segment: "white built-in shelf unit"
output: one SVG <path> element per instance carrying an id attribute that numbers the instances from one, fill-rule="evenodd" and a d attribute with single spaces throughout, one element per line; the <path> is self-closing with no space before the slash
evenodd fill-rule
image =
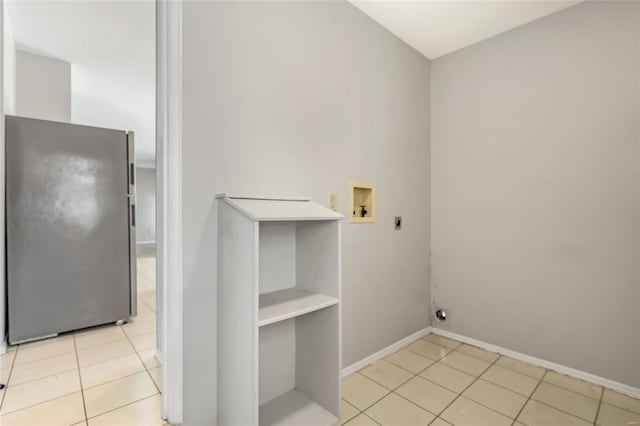
<path id="1" fill-rule="evenodd" d="M 340 417 L 341 368 L 340 296 L 341 292 L 340 214 L 303 197 L 267 197 L 218 194 L 218 424 L 222 426 L 277 425 L 316 426 L 337 424 Z"/>

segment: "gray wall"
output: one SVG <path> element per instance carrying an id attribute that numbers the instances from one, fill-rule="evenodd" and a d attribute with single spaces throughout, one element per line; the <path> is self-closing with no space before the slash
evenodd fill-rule
<path id="1" fill-rule="evenodd" d="M 70 122 L 71 110 L 71 65 L 67 62 L 21 50 L 16 50 L 16 114 L 20 116 L 66 122 Z"/>
<path id="2" fill-rule="evenodd" d="M 137 167 L 136 171 L 136 241 L 140 243 L 156 242 L 156 169 Z"/>
<path id="3" fill-rule="evenodd" d="M 634 386 L 640 386 L 640 164 L 640 2 L 587 2 L 439 59 L 432 63 L 431 171 L 432 187 L 432 290 L 434 301 L 450 309 L 450 330 Z"/>
<path id="4" fill-rule="evenodd" d="M 184 339 L 185 425 L 212 424 L 215 418 L 215 400 L 216 206 L 213 195 L 217 192 L 308 195 L 325 204 L 329 192 L 338 192 L 339 212 L 347 214 L 349 180 L 360 180 L 377 184 L 377 224 L 343 224 L 343 360 L 345 366 L 429 325 L 428 249 L 429 245 L 429 62 L 345 1 L 333 2 L 188 2 L 184 4 L 183 41 L 183 196 L 184 266 Z M 403 231 L 393 230 L 393 216 L 404 217 Z"/>

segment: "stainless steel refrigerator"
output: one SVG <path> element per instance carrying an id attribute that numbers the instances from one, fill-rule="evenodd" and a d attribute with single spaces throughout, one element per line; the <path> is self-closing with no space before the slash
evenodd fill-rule
<path id="1" fill-rule="evenodd" d="M 135 187 L 135 168 L 132 132 L 107 129 L 19 117 L 6 116 L 6 234 L 8 310 L 8 336 L 11 344 L 102 324 L 124 320 L 136 315 Z"/>

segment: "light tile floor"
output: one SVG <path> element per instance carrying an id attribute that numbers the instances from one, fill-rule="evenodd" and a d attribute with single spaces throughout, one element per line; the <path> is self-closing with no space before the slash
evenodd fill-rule
<path id="1" fill-rule="evenodd" d="M 551 426 L 580 426 L 587 425 L 610 426 L 640 425 L 640 401 L 593 384 L 575 379 L 446 338 L 432 334 L 409 345 L 403 349 L 345 379 L 343 383 L 342 417 L 339 423 L 349 426 L 411 426 L 415 425 L 456 426 L 498 426 L 502 425 Z"/>
<path id="2" fill-rule="evenodd" d="M 155 289 L 138 292 L 138 316 L 123 326 L 107 325 L 65 334 L 58 337 L 11 347 L 8 353 L 0 356 L 0 382 L 7 383 L 7 387 L 0 391 L 0 426 L 25 425 L 33 426 L 74 425 L 165 425 L 160 415 L 161 368 L 155 357 L 156 315 Z M 139 267 L 138 276 L 146 271 Z M 152 284 L 155 288 L 155 274 Z M 148 257 L 142 260 L 156 259 Z"/>

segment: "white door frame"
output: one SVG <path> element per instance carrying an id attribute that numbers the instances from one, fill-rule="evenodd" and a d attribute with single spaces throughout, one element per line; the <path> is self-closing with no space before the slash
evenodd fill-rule
<path id="1" fill-rule="evenodd" d="M 157 243 L 158 347 L 162 373 L 162 415 L 170 424 L 180 424 L 183 420 L 183 298 L 182 271 L 182 216 L 181 195 L 182 175 L 181 171 L 182 117 L 182 2 L 174 0 L 157 0 L 156 5 L 157 58 L 156 81 L 157 88 L 156 105 L 156 118 L 157 226 Z"/>
<path id="2" fill-rule="evenodd" d="M 5 318 L 7 314 L 6 312 L 5 269 L 5 229 L 4 225 L 6 208 L 5 203 L 4 191 L 5 185 L 5 173 L 4 169 L 5 163 L 5 131 L 4 127 L 5 121 L 4 98 L 4 19 L 4 0 L 0 0 L 0 189 L 0 193 L 3 194 L 0 198 L 0 230 L 0 288 L 0 355 L 5 354 L 8 347 L 7 343 L 6 324 Z"/>

